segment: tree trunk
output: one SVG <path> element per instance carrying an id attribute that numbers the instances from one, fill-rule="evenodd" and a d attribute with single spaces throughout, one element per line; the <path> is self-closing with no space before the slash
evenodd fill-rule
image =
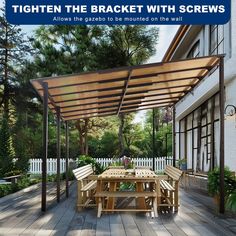
<path id="1" fill-rule="evenodd" d="M 88 155 L 88 137 L 87 139 L 88 133 L 88 127 L 89 119 L 79 119 L 76 123 L 76 128 L 78 129 L 79 133 L 79 137 L 80 153 L 82 155 Z"/>
<path id="2" fill-rule="evenodd" d="M 87 119 L 89 118 L 85 119 L 84 132 L 84 154 L 87 155 L 88 155 L 88 127 L 89 119 Z"/>
<path id="3" fill-rule="evenodd" d="M 124 153 L 125 148 L 124 141 L 123 133 L 124 123 L 124 114 L 120 114 L 119 117 L 120 122 L 119 125 L 119 131 L 118 135 L 119 139 L 120 152 L 120 156 L 122 156 Z"/>
<path id="4" fill-rule="evenodd" d="M 2 101 L 3 103 L 3 109 L 4 115 L 7 120 L 9 119 L 9 97 L 10 93 L 9 92 L 8 75 L 8 51 L 7 47 L 8 43 L 8 29 L 6 28 L 5 38 L 6 42 L 5 54 L 4 63 L 4 83 L 3 81 L 4 88 Z"/>

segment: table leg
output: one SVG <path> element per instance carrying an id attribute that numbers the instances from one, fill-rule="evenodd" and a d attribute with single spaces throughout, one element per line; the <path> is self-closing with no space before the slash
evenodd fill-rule
<path id="1" fill-rule="evenodd" d="M 160 180 L 156 180 L 156 187 L 157 201 L 157 209 L 160 210 L 161 198 L 161 193 L 160 184 Z"/>
<path id="2" fill-rule="evenodd" d="M 115 198 L 113 197 L 108 197 L 106 208 L 107 209 L 114 209 L 115 203 Z M 115 192 L 117 187 L 117 183 L 115 182 L 110 182 L 109 187 L 109 191 L 114 192 Z"/>
<path id="3" fill-rule="evenodd" d="M 102 181 L 98 179 L 97 182 L 96 193 L 100 193 L 102 190 Z M 99 199 L 97 196 L 95 199 L 97 205 L 98 207 Z"/>
<path id="4" fill-rule="evenodd" d="M 136 201 L 137 201 L 137 208 L 140 209 L 147 209 L 145 199 L 145 197 L 138 197 Z M 136 185 L 136 191 L 138 192 L 142 192 L 144 191 L 143 184 L 142 182 L 137 182 Z"/>

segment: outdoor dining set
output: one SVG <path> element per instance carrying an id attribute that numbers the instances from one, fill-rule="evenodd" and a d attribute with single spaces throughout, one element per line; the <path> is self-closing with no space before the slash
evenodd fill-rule
<path id="1" fill-rule="evenodd" d="M 97 207 L 97 217 L 101 216 L 102 212 L 130 211 L 135 212 L 150 212 L 153 217 L 158 217 L 158 210 L 160 210 L 164 207 L 178 212 L 179 202 L 178 191 L 180 178 L 182 174 L 182 171 L 172 166 L 167 165 L 163 175 L 158 175 L 148 167 L 136 167 L 132 169 L 125 169 L 124 166 L 109 166 L 104 172 L 99 175 L 95 175 L 91 164 L 72 170 L 77 180 L 77 186 L 78 190 L 77 197 L 77 210 L 79 211 L 86 207 Z"/>

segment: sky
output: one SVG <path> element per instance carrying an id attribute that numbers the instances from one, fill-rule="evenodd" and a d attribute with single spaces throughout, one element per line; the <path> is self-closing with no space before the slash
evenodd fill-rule
<path id="1" fill-rule="evenodd" d="M 177 25 L 160 25 L 159 28 L 159 40 L 156 46 L 156 54 L 150 58 L 147 62 L 147 63 L 151 63 L 160 62 L 162 59 L 169 45 L 173 38 L 176 33 L 179 26 Z M 38 27 L 34 25 L 22 25 L 21 27 L 24 32 L 29 35 L 33 33 L 33 31 Z M 145 115 L 145 111 L 142 111 L 138 112 L 134 120 L 134 123 L 137 123 L 142 122 Z M 3 2 L 4 1 L 0 0 L 0 9 L 3 5 Z"/>
<path id="2" fill-rule="evenodd" d="M 160 25 L 159 28 L 159 41 L 156 47 L 156 54 L 149 59 L 148 63 L 152 63 L 159 62 L 161 61 L 164 55 L 176 33 L 179 27 L 178 25 Z M 146 111 L 146 110 L 136 113 L 138 114 L 135 116 L 134 123 L 139 123 L 143 124 Z"/>

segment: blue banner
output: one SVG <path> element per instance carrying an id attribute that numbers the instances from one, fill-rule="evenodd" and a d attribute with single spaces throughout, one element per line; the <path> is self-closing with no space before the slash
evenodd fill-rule
<path id="1" fill-rule="evenodd" d="M 10 24 L 26 24 L 30 25 L 43 24 L 66 24 L 80 24 L 97 25 L 105 24 L 112 25 L 117 24 L 121 25 L 130 24 L 149 24 L 176 24 L 180 25 L 187 24 L 224 24 L 228 22 L 230 18 L 230 0 L 121 0 L 117 1 L 113 0 L 6 0 L 6 17 Z"/>

